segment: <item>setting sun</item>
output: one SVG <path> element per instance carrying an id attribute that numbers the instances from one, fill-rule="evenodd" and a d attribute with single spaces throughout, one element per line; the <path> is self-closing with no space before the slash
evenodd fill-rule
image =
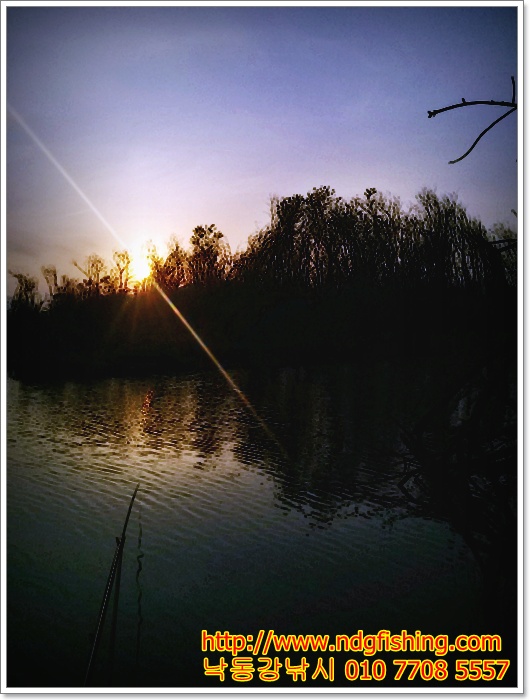
<path id="1" fill-rule="evenodd" d="M 131 267 L 132 277 L 139 282 L 141 282 L 150 276 L 150 265 L 144 245 L 136 248 L 131 251 L 131 256 L 132 260 Z"/>

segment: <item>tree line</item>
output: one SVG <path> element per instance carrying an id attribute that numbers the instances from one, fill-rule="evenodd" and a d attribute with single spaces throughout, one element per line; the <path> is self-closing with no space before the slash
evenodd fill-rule
<path id="1" fill-rule="evenodd" d="M 306 196 L 297 195 L 271 200 L 271 224 L 249 237 L 246 249 L 232 253 L 221 231 L 214 225 L 198 225 L 193 231 L 187 251 L 174 236 L 169 242 L 167 254 L 162 254 L 150 243 L 148 250 L 150 274 L 146 280 L 134 280 L 131 273 L 132 259 L 128 250 L 114 252 L 111 266 L 95 253 L 87 257 L 83 264 L 73 263 L 84 275 L 81 281 L 64 274 L 59 278 L 55 264 L 42 266 L 41 271 L 48 287 L 48 298 L 58 300 L 66 296 L 86 297 L 115 294 L 136 294 L 147 291 L 154 281 L 167 293 L 188 285 L 212 288 L 226 281 L 265 287 L 278 286 L 295 290 L 339 289 L 348 286 L 379 286 L 484 288 L 497 285 L 503 280 L 514 281 L 515 256 L 499 255 L 497 246 L 491 244 L 491 232 L 505 239 L 516 238 L 509 228 L 498 225 L 489 233 L 478 220 L 469 218 L 464 208 L 454 196 L 438 197 L 432 190 L 424 190 L 417 195 L 416 205 L 405 212 L 398 199 L 384 196 L 374 188 L 367 189 L 362 197 L 355 197 L 349 201 L 337 196 L 329 186 L 312 189 Z M 40 304 L 37 279 L 19 272 L 12 273 L 18 283 L 13 299 L 14 304 L 36 305 Z"/>
<path id="2" fill-rule="evenodd" d="M 131 269 L 135 262 L 128 250 L 115 251 L 110 265 L 97 253 L 90 254 L 81 264 L 74 260 L 72 264 L 84 275 L 81 281 L 64 274 L 59 277 L 56 266 L 52 264 L 41 266 L 41 272 L 48 289 L 48 299 L 57 302 L 67 297 L 83 298 L 116 294 L 135 295 L 148 290 L 154 282 L 167 291 L 189 284 L 210 285 L 228 278 L 233 258 L 222 233 L 214 225 L 196 227 L 191 238 L 191 251 L 185 250 L 175 236 L 170 239 L 167 255 L 160 254 L 151 242 L 147 253 L 150 269 L 149 277 L 142 280 L 135 279 Z M 43 301 L 38 291 L 39 283 L 37 278 L 22 273 L 9 271 L 17 280 L 17 287 L 13 296 L 13 306 L 39 306 Z"/>
<path id="3" fill-rule="evenodd" d="M 480 221 L 469 217 L 455 196 L 438 197 L 432 190 L 421 190 L 414 205 L 405 211 L 399 200 L 367 188 L 364 195 L 345 200 L 329 187 L 317 187 L 306 194 L 272 199 L 269 225 L 249 237 L 246 249 L 232 252 L 221 231 L 214 224 L 195 227 L 187 250 L 173 237 L 163 255 L 151 244 L 148 250 L 150 274 L 142 283 L 133 279 L 131 254 L 117 250 L 110 265 L 95 253 L 76 266 L 83 274 L 82 281 L 58 274 L 54 264 L 41 268 L 49 291 L 44 302 L 38 291 L 38 279 L 14 272 L 18 282 L 8 315 L 8 366 L 29 367 L 35 360 L 37 346 L 48 368 L 100 366 L 105 373 L 127 368 L 133 372 L 197 362 L 200 355 L 192 338 L 177 322 L 154 287 L 161 288 L 213 350 L 227 363 L 254 361 L 298 361 L 304 357 L 334 360 L 340 355 L 346 358 L 370 348 L 382 351 L 399 343 L 415 351 L 452 342 L 455 347 L 475 328 L 483 343 L 483 331 L 500 322 L 513 324 L 510 310 L 515 309 L 516 235 L 503 225 L 488 232 Z"/>

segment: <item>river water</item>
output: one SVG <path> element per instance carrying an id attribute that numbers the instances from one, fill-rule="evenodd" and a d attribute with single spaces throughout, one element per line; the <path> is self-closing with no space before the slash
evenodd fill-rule
<path id="1" fill-rule="evenodd" d="M 7 538 L 8 685 L 21 687 L 82 686 L 107 576 L 134 487 L 140 485 L 128 525 L 121 580 L 114 663 L 108 664 L 108 630 L 102 642 L 92 676 L 94 685 L 129 687 L 224 687 L 218 677 L 205 677 L 202 659 L 209 655 L 213 664 L 220 655 L 201 652 L 201 629 L 257 636 L 260 629 L 286 633 L 325 634 L 408 630 L 450 634 L 486 630 L 479 565 L 464 538 L 451 523 L 417 506 L 397 487 L 404 470 L 399 455 L 399 423 L 415 412 L 421 390 L 413 397 L 385 366 L 370 374 L 347 367 L 234 372 L 230 373 L 260 417 L 261 423 L 215 370 L 176 378 L 120 379 L 35 386 L 8 379 L 7 390 Z M 334 685 L 348 685 L 342 673 Z M 290 685 L 285 675 L 276 685 Z"/>

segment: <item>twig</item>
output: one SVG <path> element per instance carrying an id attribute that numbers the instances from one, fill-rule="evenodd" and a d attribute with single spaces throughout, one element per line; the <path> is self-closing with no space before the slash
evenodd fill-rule
<path id="1" fill-rule="evenodd" d="M 441 113 L 458 108 L 466 107 L 476 105 L 500 106 L 505 107 L 512 107 L 516 108 L 517 106 L 514 102 L 498 101 L 490 100 L 464 101 L 464 98 L 463 101 L 437 110 L 428 110 L 428 118 L 432 118 Z"/>
<path id="2" fill-rule="evenodd" d="M 517 107 L 514 107 L 492 123 L 480 134 L 472 145 L 462 156 L 456 159 L 448 162 L 450 164 L 454 164 L 464 159 L 475 147 L 481 138 L 492 128 L 503 119 L 509 115 L 517 109 Z"/>
<path id="3" fill-rule="evenodd" d="M 483 100 L 467 101 L 463 97 L 461 102 L 436 110 L 428 110 L 428 118 L 432 118 L 441 113 L 458 108 L 479 105 L 510 107 L 509 111 L 497 119 L 480 134 L 469 149 L 460 157 L 449 162 L 449 164 L 454 164 L 464 159 L 472 151 L 483 136 L 494 126 L 517 109 L 517 105 L 515 99 L 515 78 L 511 75 L 512 89 L 512 102 L 490 100 L 488 101 Z"/>

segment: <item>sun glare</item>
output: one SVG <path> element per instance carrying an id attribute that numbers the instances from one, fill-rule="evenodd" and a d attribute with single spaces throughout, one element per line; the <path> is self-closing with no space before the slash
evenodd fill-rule
<path id="1" fill-rule="evenodd" d="M 132 261 L 131 266 L 132 276 L 136 281 L 141 282 L 150 276 L 150 265 L 145 248 L 144 246 L 132 249 L 131 254 Z"/>

